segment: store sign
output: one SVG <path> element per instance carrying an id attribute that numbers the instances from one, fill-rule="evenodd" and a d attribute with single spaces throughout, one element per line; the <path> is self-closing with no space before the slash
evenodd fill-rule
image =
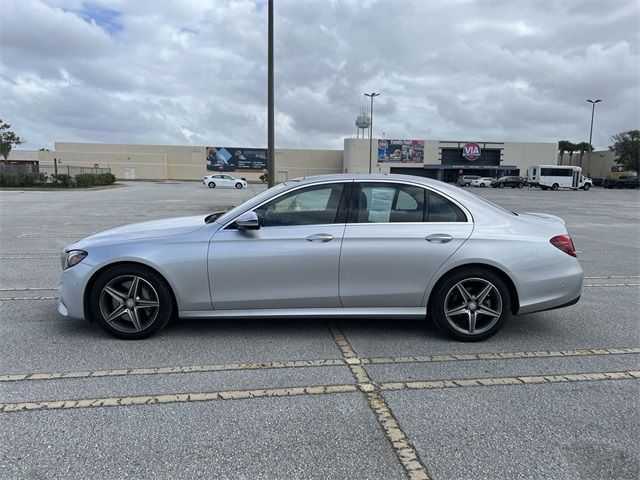
<path id="1" fill-rule="evenodd" d="M 378 141 L 378 162 L 385 163 L 389 162 L 400 163 L 424 163 L 424 152 L 425 142 L 421 140 L 392 140 L 382 139 Z"/>
<path id="2" fill-rule="evenodd" d="M 267 168 L 267 149 L 244 149 L 228 147 L 207 147 L 206 152 L 206 168 L 210 171 L 225 171 L 248 170 L 262 171 Z"/>
<path id="3" fill-rule="evenodd" d="M 480 158 L 481 154 L 481 149 L 477 143 L 467 143 L 463 148 L 463 157 L 470 161 L 474 161 Z"/>

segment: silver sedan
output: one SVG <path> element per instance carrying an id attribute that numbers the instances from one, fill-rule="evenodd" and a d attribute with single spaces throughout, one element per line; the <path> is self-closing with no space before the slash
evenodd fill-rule
<path id="1" fill-rule="evenodd" d="M 394 175 L 350 175 L 344 174 L 290 180 L 256 196 L 228 212 L 139 223 L 101 232 L 66 247 L 62 257 L 63 271 L 59 288 L 59 312 L 64 315 L 94 321 L 114 336 L 132 339 L 148 337 L 166 325 L 172 318 L 293 316 L 298 317 L 376 317 L 429 318 L 454 339 L 470 341 L 482 340 L 498 332 L 509 316 L 558 308 L 578 302 L 584 277 L 564 222 L 559 217 L 537 213 L 512 213 L 457 187 L 421 177 Z"/>

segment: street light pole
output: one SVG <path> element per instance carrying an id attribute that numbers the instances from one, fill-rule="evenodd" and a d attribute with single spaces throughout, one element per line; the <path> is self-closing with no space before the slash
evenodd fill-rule
<path id="1" fill-rule="evenodd" d="M 590 177 L 590 161 L 592 146 L 592 137 L 593 127 L 595 108 L 595 104 L 602 101 L 601 99 L 594 100 L 588 99 L 587 100 L 588 102 L 592 104 L 592 111 L 590 131 L 589 142 L 588 156 L 587 167 L 587 176 Z"/>
<path id="2" fill-rule="evenodd" d="M 371 118 L 370 122 L 369 141 L 369 174 L 373 173 L 372 172 L 372 141 L 373 119 L 373 103 L 374 97 L 379 96 L 379 93 L 373 92 L 369 94 L 364 94 L 365 96 L 370 97 L 371 104 L 370 109 L 370 114 Z"/>
<path id="3" fill-rule="evenodd" d="M 268 3 L 268 137 L 267 160 L 267 169 L 268 187 L 273 187 L 275 184 L 275 152 L 274 129 L 274 39 L 273 12 L 273 0 L 269 0 Z"/>

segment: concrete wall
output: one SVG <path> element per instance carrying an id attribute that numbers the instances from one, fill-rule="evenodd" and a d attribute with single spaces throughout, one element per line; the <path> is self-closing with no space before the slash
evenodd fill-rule
<path id="1" fill-rule="evenodd" d="M 110 168 L 118 179 L 130 178 L 150 180 L 198 180 L 212 172 L 206 170 L 206 148 L 199 146 L 104 144 L 65 142 L 56 142 L 54 152 L 35 152 L 41 163 L 52 164 L 55 157 L 62 165 L 72 165 L 92 167 L 96 164 L 100 167 Z M 276 149 L 276 174 L 279 181 L 297 177 L 330 173 L 338 173 L 343 171 L 343 151 L 337 150 Z M 239 170 L 231 174 L 251 181 L 258 181 L 263 172 Z"/>

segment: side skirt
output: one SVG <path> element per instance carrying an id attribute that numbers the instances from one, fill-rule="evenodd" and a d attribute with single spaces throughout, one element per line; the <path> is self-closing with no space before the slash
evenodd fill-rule
<path id="1" fill-rule="evenodd" d="M 361 318 L 380 317 L 416 319 L 424 319 L 426 316 L 426 307 L 371 307 L 369 308 L 314 308 L 272 309 L 221 310 L 191 311 L 179 311 L 179 318 L 240 318 L 261 317 L 265 318 L 272 317 L 313 317 L 317 318 L 322 317 L 340 317 Z"/>

